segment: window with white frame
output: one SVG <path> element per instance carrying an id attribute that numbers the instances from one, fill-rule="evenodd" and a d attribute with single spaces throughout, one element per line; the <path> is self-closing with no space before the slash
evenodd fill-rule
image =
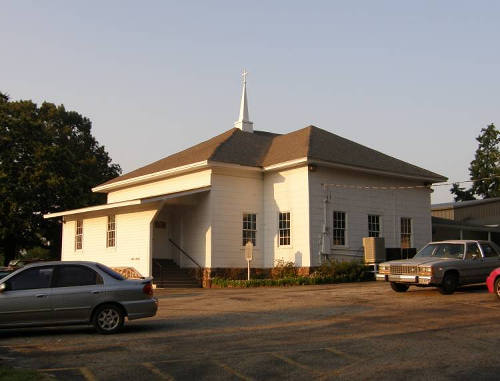
<path id="1" fill-rule="evenodd" d="M 368 236 L 371 237 L 379 237 L 380 235 L 381 230 L 380 221 L 380 216 L 378 215 L 368 215 Z"/>
<path id="2" fill-rule="evenodd" d="M 344 246 L 346 245 L 346 213 L 341 211 L 333 211 L 333 245 Z"/>
<path id="3" fill-rule="evenodd" d="M 251 241 L 254 246 L 256 246 L 256 214 L 250 213 L 244 213 L 243 216 L 242 242 L 242 246 L 245 246 L 248 241 Z"/>
<path id="4" fill-rule="evenodd" d="M 75 250 L 81 250 L 83 246 L 83 220 L 76 220 L 75 237 Z"/>
<path id="5" fill-rule="evenodd" d="M 115 247 L 116 243 L 116 228 L 115 215 L 110 215 L 109 217 L 108 215 L 107 226 L 107 230 L 106 243 L 107 247 Z"/>
<path id="6" fill-rule="evenodd" d="M 411 218 L 405 217 L 401 217 L 401 227 L 400 232 L 401 241 L 400 239 L 401 244 L 401 248 L 405 249 L 413 247 L 412 246 L 412 222 Z"/>
<path id="7" fill-rule="evenodd" d="M 291 241 L 290 236 L 291 238 L 291 235 L 290 212 L 279 212 L 279 246 L 285 246 L 290 245 Z"/>

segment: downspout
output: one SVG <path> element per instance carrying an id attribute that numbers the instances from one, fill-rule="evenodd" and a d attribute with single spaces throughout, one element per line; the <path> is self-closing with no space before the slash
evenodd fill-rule
<path id="1" fill-rule="evenodd" d="M 328 240 L 327 212 L 327 208 L 329 201 L 328 189 L 328 185 L 323 184 L 323 191 L 324 195 L 323 200 L 323 222 L 318 255 L 319 255 L 318 262 L 320 266 L 322 263 L 322 259 L 323 255 L 330 254 L 327 246 Z"/>

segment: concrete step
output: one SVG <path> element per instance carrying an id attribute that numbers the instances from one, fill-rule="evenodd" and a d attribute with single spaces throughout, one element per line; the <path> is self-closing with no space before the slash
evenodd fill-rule
<path id="1" fill-rule="evenodd" d="M 201 288 L 201 283 L 192 277 L 171 260 L 165 259 L 161 259 L 153 261 L 153 284 L 160 288 Z"/>

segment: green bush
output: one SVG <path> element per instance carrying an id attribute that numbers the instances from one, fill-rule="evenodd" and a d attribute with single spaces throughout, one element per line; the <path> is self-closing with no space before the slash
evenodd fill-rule
<path id="1" fill-rule="evenodd" d="M 217 276 L 212 279 L 212 286 L 223 288 L 240 288 L 259 287 L 282 286 L 307 285 L 325 284 L 362 281 L 373 280 L 373 275 L 367 266 L 360 262 L 339 262 L 329 261 L 324 263 L 314 272 L 309 276 L 297 276 L 296 268 L 294 267 L 292 262 L 287 262 L 279 260 L 271 272 L 273 278 L 269 279 L 236 280 Z"/>
<path id="2" fill-rule="evenodd" d="M 37 246 L 30 249 L 28 249 L 26 255 L 23 256 L 23 258 L 28 259 L 41 259 L 45 260 L 52 259 L 50 250 L 39 246 Z"/>
<path id="3" fill-rule="evenodd" d="M 325 261 L 315 272 L 311 274 L 311 277 L 330 278 L 346 281 L 361 281 L 373 279 L 373 274 L 370 272 L 369 267 L 358 261 L 347 261 L 343 262 L 331 261 Z"/>
<path id="4" fill-rule="evenodd" d="M 271 271 L 271 275 L 272 279 L 280 279 L 285 278 L 296 277 L 297 275 L 297 269 L 294 264 L 293 262 L 289 261 L 288 262 L 282 259 L 277 259 L 279 260 L 275 260 L 275 265 Z"/>

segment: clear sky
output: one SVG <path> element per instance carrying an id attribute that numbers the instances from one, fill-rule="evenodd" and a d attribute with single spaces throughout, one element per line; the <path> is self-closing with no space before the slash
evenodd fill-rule
<path id="1" fill-rule="evenodd" d="M 477 146 L 475 138 L 486 125 L 495 121 L 500 128 L 500 1 L 255 1 L 44 1 L 0 0 L 0 90 L 15 99 L 31 99 L 36 102 L 49 101 L 79 112 L 92 120 L 94 135 L 126 172 L 195 144 L 232 128 L 238 114 L 241 89 L 241 69 L 248 69 L 249 113 L 255 129 L 284 133 L 312 124 L 385 153 L 444 175 L 454 181 L 468 179 L 468 167 Z M 433 202 L 452 201 L 447 186 L 433 194 Z"/>

